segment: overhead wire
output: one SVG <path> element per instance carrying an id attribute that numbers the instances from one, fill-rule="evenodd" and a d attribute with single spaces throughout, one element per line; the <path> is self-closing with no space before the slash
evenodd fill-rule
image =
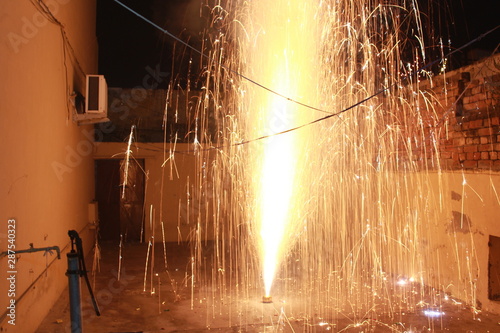
<path id="1" fill-rule="evenodd" d="M 478 41 L 500 28 L 500 25 L 497 26 L 480 35 L 462 46 L 451 51 L 439 58 L 422 66 L 412 73 L 402 76 L 400 80 L 387 87 L 383 88 L 371 95 L 346 108 L 334 113 L 300 102 L 290 97 L 284 95 L 254 80 L 243 74 L 228 67 L 223 64 L 219 63 L 221 67 L 263 89 L 278 96 L 283 98 L 288 101 L 307 108 L 324 113 L 328 113 L 328 115 L 289 129 L 271 134 L 262 136 L 232 144 L 200 149 L 181 151 L 172 151 L 172 153 L 189 153 L 214 150 L 219 150 L 231 146 L 231 147 L 244 145 L 249 143 L 258 141 L 275 136 L 285 134 L 340 115 L 358 106 L 406 81 L 412 76 L 416 76 L 438 63 Z M 170 37 L 203 57 L 208 58 L 208 55 L 197 49 L 158 25 L 124 4 L 117 0 L 113 0 L 117 3 L 132 13 Z"/>
<path id="2" fill-rule="evenodd" d="M 288 101 L 292 102 L 298 105 L 320 112 L 327 113 L 331 113 L 327 111 L 298 101 L 290 97 L 280 93 L 264 85 L 241 73 L 221 63 L 218 63 L 219 66 L 232 73 L 257 86 Z M 196 53 L 203 57 L 208 59 L 209 56 L 176 36 L 171 33 L 145 17 L 131 8 L 122 3 L 118 0 L 113 0 L 117 3 L 132 13 L 162 32 Z"/>

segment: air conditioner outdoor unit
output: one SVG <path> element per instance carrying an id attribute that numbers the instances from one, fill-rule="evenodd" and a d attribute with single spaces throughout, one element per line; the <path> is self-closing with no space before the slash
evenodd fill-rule
<path id="1" fill-rule="evenodd" d="M 103 75 L 86 75 L 86 82 L 84 112 L 82 113 L 76 113 L 75 117 L 75 121 L 80 125 L 97 123 L 110 121 L 107 117 L 108 99 L 108 92 L 106 80 Z"/>
<path id="2" fill-rule="evenodd" d="M 86 75 L 86 102 L 85 113 L 99 113 L 107 115 L 107 99 L 108 95 L 106 81 L 103 75 Z"/>

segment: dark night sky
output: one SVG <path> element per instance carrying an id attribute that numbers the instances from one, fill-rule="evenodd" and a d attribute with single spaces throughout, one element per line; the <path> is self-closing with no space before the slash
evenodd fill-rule
<path id="1" fill-rule="evenodd" d="M 438 33 L 443 36 L 451 38 L 453 47 L 460 47 L 499 25 L 500 25 L 500 6 L 497 1 L 485 0 L 426 0 L 433 4 L 437 11 L 445 12 L 448 14 L 442 14 L 440 20 L 435 20 L 435 25 Z M 494 33 L 490 34 L 486 37 L 474 43 L 471 47 L 493 51 L 500 41 L 500 29 L 497 29 Z"/>
<path id="2" fill-rule="evenodd" d="M 99 73 L 105 75 L 109 87 L 130 87 L 143 86 L 145 76 L 155 69 L 161 71 L 162 82 L 156 87 L 164 89 L 170 79 L 166 73 L 171 73 L 173 39 L 163 34 L 158 30 L 131 13 L 112 0 L 97 0 L 97 31 L 99 46 Z M 485 0 L 421 0 L 421 10 L 428 13 L 428 20 L 432 21 L 433 30 L 440 35 L 445 43 L 450 39 L 453 47 L 460 47 L 500 24 L 499 6 L 492 4 L 497 1 Z M 200 0 L 120 0 L 125 4 L 175 35 L 199 48 L 199 43 L 196 42 L 205 23 L 200 17 Z M 492 51 L 500 41 L 500 28 L 468 48 L 478 48 Z M 186 67 L 189 55 L 176 60 L 176 64 L 181 67 Z M 456 55 L 458 65 L 463 65 L 465 52 Z M 426 8 L 426 3 L 432 3 L 434 9 L 430 13 Z M 200 55 L 193 54 L 192 58 L 197 59 Z"/>

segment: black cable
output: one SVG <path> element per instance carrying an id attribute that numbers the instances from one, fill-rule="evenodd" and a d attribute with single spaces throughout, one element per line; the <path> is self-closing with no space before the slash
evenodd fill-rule
<path id="1" fill-rule="evenodd" d="M 239 72 L 230 68 L 227 66 L 219 62 L 217 62 L 219 66 L 232 73 L 267 91 L 295 104 L 311 109 L 316 111 L 330 114 L 330 112 L 295 100 L 272 89 L 267 87 L 262 84 Z M 162 28 L 158 25 L 117 0 L 113 0 L 117 3 L 132 13 L 162 32 L 201 56 L 205 58 L 209 59 L 209 56 L 181 39 L 177 37 L 165 29 Z"/>
<path id="2" fill-rule="evenodd" d="M 76 53 L 73 48 L 68 37 L 64 26 L 53 14 L 43 0 L 30 0 L 34 7 L 50 22 L 56 25 L 61 29 L 61 33 L 63 40 L 64 45 L 69 49 L 70 53 L 76 64 L 78 69 L 83 76 L 87 75 L 86 74 L 78 60 Z"/>
<path id="3" fill-rule="evenodd" d="M 238 146 L 261 140 L 278 135 L 284 134 L 325 120 L 342 114 L 381 94 L 391 89 L 401 83 L 408 80 L 412 76 L 420 75 L 419 74 L 435 64 L 449 57 L 455 53 L 460 51 L 483 38 L 498 29 L 500 24 L 492 29 L 480 35 L 476 38 L 458 48 L 435 60 L 421 67 L 413 73 L 407 74 L 402 77 L 399 82 L 394 83 L 388 87 L 382 89 L 362 100 L 336 113 L 332 113 L 297 101 L 289 97 L 283 95 L 271 89 L 228 67 L 221 63 L 218 64 L 223 68 L 231 72 L 257 86 L 298 105 L 321 112 L 328 113 L 325 117 L 319 118 L 308 123 L 273 134 L 267 135 L 233 144 L 229 146 L 221 146 L 185 151 L 171 151 L 174 153 L 191 153 L 197 151 L 203 151 L 218 150 L 227 147 L 234 146 Z M 113 0 L 117 3 L 132 13 L 151 25 L 203 57 L 208 58 L 208 56 L 201 51 L 190 45 L 153 22 L 117 0 Z"/>
<path id="4" fill-rule="evenodd" d="M 61 34 L 63 46 L 63 64 L 65 72 L 65 76 L 66 94 L 65 98 L 68 115 L 69 119 L 71 115 L 71 110 L 69 96 L 72 94 L 68 80 L 68 68 L 66 60 L 67 58 L 67 53 L 66 49 L 68 49 L 80 73 L 85 77 L 86 75 L 79 61 L 66 33 L 65 27 L 53 14 L 50 10 L 48 6 L 41 0 L 30 0 L 34 7 L 50 22 L 58 26 Z"/>

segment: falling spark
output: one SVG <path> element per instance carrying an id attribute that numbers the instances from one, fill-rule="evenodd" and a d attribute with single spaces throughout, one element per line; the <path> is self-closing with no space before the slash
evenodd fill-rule
<path id="1" fill-rule="evenodd" d="M 158 285 L 158 313 L 161 314 L 161 278 L 159 274 L 157 272 L 156 277 L 157 275 Z"/>
<path id="2" fill-rule="evenodd" d="M 97 272 L 100 272 L 100 268 L 101 252 L 100 247 L 98 241 L 98 234 L 96 231 L 93 260 L 92 269 L 92 287 L 95 291 L 95 284 L 96 280 Z"/>
<path id="3" fill-rule="evenodd" d="M 149 256 L 150 256 L 151 241 L 149 241 L 148 244 L 146 259 L 145 266 L 144 275 L 143 288 L 143 292 L 146 292 L 146 285 L 147 277 Z"/>
<path id="4" fill-rule="evenodd" d="M 155 255 L 155 211 L 153 208 L 153 219 L 150 232 L 151 232 L 151 238 L 150 242 L 151 246 L 151 253 L 150 274 L 150 280 L 151 278 L 150 284 L 151 288 L 150 293 L 153 294 L 154 292 L 154 283 L 153 278 L 154 280 L 155 260 L 154 261 Z"/>
<path id="5" fill-rule="evenodd" d="M 133 140 L 133 132 L 135 128 L 135 125 L 132 125 L 131 128 L 128 140 L 127 147 L 125 154 L 125 157 L 123 165 L 123 170 L 124 170 L 122 174 L 123 176 L 123 181 L 121 185 L 122 187 L 122 198 L 125 198 L 125 190 L 128 183 L 130 159 L 132 152 L 131 147 Z"/>
<path id="6" fill-rule="evenodd" d="M 164 223 L 165 222 L 161 221 L 162 235 L 163 248 L 164 260 L 165 270 L 169 269 L 168 268 L 167 261 L 167 256 L 166 241 L 165 236 Z"/>
<path id="7" fill-rule="evenodd" d="M 122 250 L 123 240 L 123 236 L 124 235 L 120 234 L 119 249 L 118 264 L 118 268 L 117 279 L 119 282 L 121 274 L 122 260 Z"/>
<path id="8" fill-rule="evenodd" d="M 191 309 L 195 308 L 194 307 L 194 293 L 195 277 L 194 268 L 195 258 L 191 258 L 191 273 L 192 271 L 191 278 Z"/>

